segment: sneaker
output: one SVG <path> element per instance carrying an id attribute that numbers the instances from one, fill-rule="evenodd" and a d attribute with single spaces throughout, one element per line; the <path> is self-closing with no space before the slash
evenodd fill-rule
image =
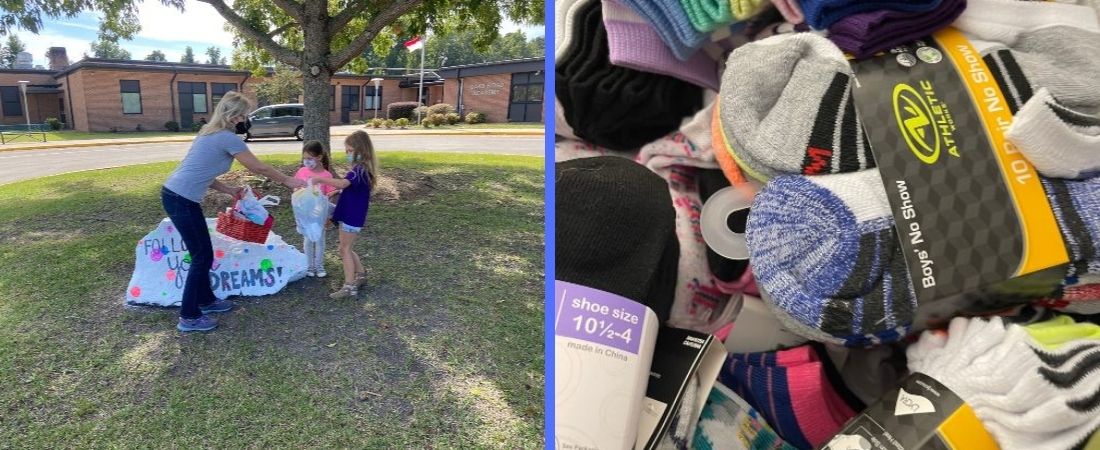
<path id="1" fill-rule="evenodd" d="M 357 290 L 354 286 L 348 285 L 344 285 L 342 288 L 330 294 L 330 298 L 335 299 L 355 298 L 358 294 Z"/>
<path id="2" fill-rule="evenodd" d="M 306 270 L 305 275 L 307 277 L 314 277 L 316 276 L 316 272 L 314 268 L 310 267 Z"/>
<path id="3" fill-rule="evenodd" d="M 316 269 L 315 276 L 318 278 L 323 278 L 327 276 L 327 272 L 322 268 L 317 270 Z"/>
<path id="4" fill-rule="evenodd" d="M 359 288 L 363 287 L 367 282 L 367 278 L 365 272 L 361 272 L 356 274 L 354 283 L 356 287 Z"/>
<path id="5" fill-rule="evenodd" d="M 204 306 L 200 306 L 200 309 L 203 314 L 220 313 L 227 312 L 231 310 L 236 306 L 232 301 L 221 299 L 223 300 L 217 300 L 209 305 Z"/>
<path id="6" fill-rule="evenodd" d="M 183 332 L 208 331 L 215 329 L 217 326 L 216 320 L 209 316 L 204 315 L 194 319 L 179 318 L 177 326 L 178 330 Z"/>

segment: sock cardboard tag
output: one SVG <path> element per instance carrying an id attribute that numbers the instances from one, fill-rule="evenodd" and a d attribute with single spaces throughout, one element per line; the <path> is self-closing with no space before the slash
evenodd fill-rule
<path id="1" fill-rule="evenodd" d="M 693 417 L 697 418 L 704 406 L 707 398 L 704 394 L 709 392 L 715 383 L 726 357 L 724 347 L 711 335 L 693 331 L 668 327 L 662 327 L 658 333 L 645 398 L 642 408 L 635 450 L 650 450 L 659 448 L 664 436 L 670 432 L 670 426 L 678 413 L 682 415 L 684 411 L 690 409 L 692 417 L 680 417 L 679 421 L 688 421 Z M 687 395 L 686 389 L 695 389 L 694 404 L 687 408 L 682 407 L 682 402 L 691 397 Z M 691 379 L 697 380 L 698 386 L 691 387 Z"/>
<path id="2" fill-rule="evenodd" d="M 567 282 L 555 280 L 555 448 L 559 450 L 625 450 L 633 448 L 636 440 L 640 413 L 648 382 L 659 321 L 654 312 L 644 305 L 611 293 Z"/>
<path id="3" fill-rule="evenodd" d="M 823 446 L 821 450 L 997 450 L 999 447 L 974 413 L 972 408 L 948 388 L 925 374 L 913 373 L 874 404 L 849 421 L 842 430 Z"/>
<path id="4" fill-rule="evenodd" d="M 1012 122 L 1012 112 L 997 82 L 1001 74 L 987 66 L 978 50 L 957 29 L 945 28 L 934 35 L 867 60 L 852 62 L 857 84 L 852 94 L 891 204 L 895 227 L 920 307 L 916 325 L 965 310 L 1001 306 L 1005 303 L 984 304 L 994 299 L 1018 303 L 1053 293 L 1061 279 L 1056 273 L 1069 259 L 1052 207 L 1034 168 L 1003 136 Z M 925 307 L 941 301 L 937 313 Z M 1030 273 L 1037 276 L 1017 279 Z"/>

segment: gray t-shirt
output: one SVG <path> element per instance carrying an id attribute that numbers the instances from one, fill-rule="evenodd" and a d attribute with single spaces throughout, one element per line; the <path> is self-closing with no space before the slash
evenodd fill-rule
<path id="1" fill-rule="evenodd" d="M 247 146 L 239 136 L 228 130 L 223 130 L 212 134 L 200 136 L 194 140 L 190 149 L 179 165 L 168 177 L 163 186 L 185 198 L 200 203 L 206 191 L 217 176 L 227 172 L 231 167 L 233 160 L 233 156 L 242 151 L 248 150 Z"/>

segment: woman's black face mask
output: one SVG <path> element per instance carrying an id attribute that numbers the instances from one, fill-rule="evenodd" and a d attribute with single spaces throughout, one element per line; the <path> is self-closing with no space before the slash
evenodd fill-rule
<path id="1" fill-rule="evenodd" d="M 236 134 L 244 134 L 250 129 L 251 125 L 251 121 L 247 119 L 243 121 L 236 124 Z"/>

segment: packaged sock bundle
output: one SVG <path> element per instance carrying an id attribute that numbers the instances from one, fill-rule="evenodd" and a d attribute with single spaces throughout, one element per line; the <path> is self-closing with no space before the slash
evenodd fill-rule
<path id="1" fill-rule="evenodd" d="M 637 163 L 621 158 L 608 156 L 567 161 L 557 164 L 556 194 L 560 199 L 556 205 L 556 278 L 562 280 L 605 291 L 642 303 L 654 311 L 662 323 L 668 320 L 675 285 L 679 255 L 679 245 L 675 235 L 675 216 L 665 181 Z"/>
<path id="2" fill-rule="evenodd" d="M 1096 370 L 1100 361 L 1100 341 L 1089 339 L 1069 339 L 1051 348 L 1035 341 L 1024 326 L 1014 325 L 1005 326 L 999 316 L 988 320 L 959 318 L 952 319 L 946 334 L 938 331 L 927 331 L 907 351 L 910 370 L 928 375 L 948 388 L 966 402 L 1004 450 L 1027 449 L 1071 449 L 1081 445 L 1100 425 L 1100 377 Z"/>
<path id="3" fill-rule="evenodd" d="M 812 339 L 852 346 L 895 341 L 904 336 L 914 316 L 916 303 L 882 182 L 876 169 L 860 172 L 822 176 L 785 176 L 774 179 L 757 195 L 747 223 L 747 237 L 755 273 L 770 305 L 802 326 L 791 328 Z M 1100 177 L 1083 181 L 1044 179 L 1044 186 L 1074 265 L 1087 267 L 1100 253 Z"/>
<path id="4" fill-rule="evenodd" d="M 663 43 L 651 24 L 618 0 L 602 0 L 604 24 L 608 35 L 609 57 L 612 64 L 641 71 L 671 76 L 711 90 L 718 91 L 718 62 L 701 52 L 696 52 L 684 61 L 679 60 Z"/>
<path id="5" fill-rule="evenodd" d="M 740 47 L 729 55 L 719 94 L 720 129 L 728 143 L 727 150 L 743 172 L 760 181 L 784 174 L 811 175 L 859 171 L 875 166 L 862 121 L 853 105 L 851 68 L 838 47 L 826 38 L 808 32 L 769 38 Z M 1015 113 L 1040 88 L 1047 88 L 1060 104 L 1086 114 L 1100 109 L 1100 78 L 1090 74 L 1100 73 L 1100 34 L 1080 28 L 1061 26 L 1049 26 L 1015 32 L 1012 42 L 985 47 L 984 58 Z M 968 28 L 964 32 L 981 31 Z"/>
<path id="6" fill-rule="evenodd" d="M 575 10 L 572 41 L 556 63 L 556 96 L 561 105 L 564 118 L 575 136 L 597 145 L 616 150 L 633 150 L 676 129 L 683 118 L 696 112 L 702 105 L 702 90 L 676 78 L 615 66 L 610 63 L 607 36 L 603 23 L 600 2 L 589 1 Z"/>
<path id="7" fill-rule="evenodd" d="M 884 187 L 877 171 L 868 171 L 812 177 L 786 176 L 773 179 L 756 197 L 747 222 L 747 234 L 750 256 L 760 288 L 768 294 L 764 299 L 779 312 L 780 319 L 793 319 L 792 329 L 812 339 L 851 346 L 896 341 L 905 335 L 916 311 L 916 299 L 899 246 Z"/>
<path id="8" fill-rule="evenodd" d="M 918 13 L 931 11 L 939 5 L 941 0 L 914 0 L 904 1 L 900 0 L 888 1 L 844 0 L 800 0 L 801 8 L 809 25 L 816 29 L 822 30 L 827 29 L 836 22 L 846 17 L 863 12 L 881 10 L 889 10 Z"/>
<path id="9" fill-rule="evenodd" d="M 851 70 L 841 51 L 827 39 L 811 33 L 797 33 L 772 37 L 743 46 L 730 54 L 722 80 L 718 106 L 722 131 L 734 158 L 744 173 L 763 181 L 783 173 L 814 174 L 857 171 L 875 166 L 851 98 Z"/>
<path id="10" fill-rule="evenodd" d="M 943 0 L 939 6 L 927 12 L 908 12 L 889 10 L 880 10 L 856 14 L 843 18 L 829 27 L 828 37 L 843 50 L 861 59 L 898 45 L 907 43 L 929 35 L 934 31 L 949 25 L 965 10 L 967 4 L 966 0 Z"/>
<path id="11" fill-rule="evenodd" d="M 731 2 L 727 0 L 680 0 L 681 5 L 689 17 L 692 25 L 696 30 L 705 33 L 713 31 L 722 25 L 733 21 L 733 15 L 731 11 Z"/>
<path id="12" fill-rule="evenodd" d="M 678 0 L 623 0 L 623 2 L 653 25 L 654 29 L 660 36 L 662 40 L 677 58 L 682 61 L 688 60 L 707 40 L 707 35 L 694 28 L 688 15 Z"/>

